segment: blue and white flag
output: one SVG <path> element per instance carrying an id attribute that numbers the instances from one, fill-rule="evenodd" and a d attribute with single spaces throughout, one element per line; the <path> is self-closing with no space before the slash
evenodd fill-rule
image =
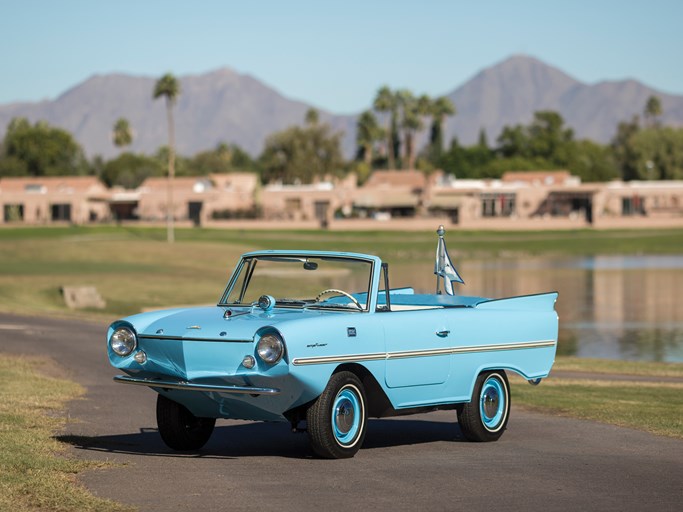
<path id="1" fill-rule="evenodd" d="M 454 295 L 453 282 L 461 283 L 464 284 L 464 280 L 460 276 L 452 262 L 448 253 L 443 235 L 445 231 L 441 225 L 437 232 L 439 236 L 436 253 L 435 268 L 434 272 L 437 276 L 437 293 L 439 293 L 439 278 L 443 278 L 445 292 L 449 295 Z"/>

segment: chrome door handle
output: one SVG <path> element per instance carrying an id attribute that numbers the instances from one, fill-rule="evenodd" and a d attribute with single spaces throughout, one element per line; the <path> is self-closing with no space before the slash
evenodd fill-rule
<path id="1" fill-rule="evenodd" d="M 440 337 L 446 337 L 449 335 L 450 331 L 448 330 L 443 330 L 441 331 L 436 331 L 436 333 L 435 334 Z"/>

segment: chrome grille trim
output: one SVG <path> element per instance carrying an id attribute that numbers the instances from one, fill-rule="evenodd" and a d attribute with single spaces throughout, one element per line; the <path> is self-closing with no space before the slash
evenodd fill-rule
<path id="1" fill-rule="evenodd" d="M 188 337 L 165 335 L 149 335 L 139 334 L 138 339 L 158 340 L 181 341 L 187 341 L 192 342 L 196 341 L 203 342 L 216 342 L 239 343 L 252 343 L 254 339 L 240 339 L 218 338 L 208 338 Z"/>
<path id="2" fill-rule="evenodd" d="M 264 395 L 276 395 L 280 394 L 280 389 L 274 388 L 262 388 L 246 386 L 220 385 L 210 385 L 198 384 L 185 381 L 176 381 L 156 379 L 138 378 L 120 375 L 113 378 L 114 382 L 152 387 L 156 388 L 173 389 L 196 391 L 213 392 L 239 394 Z"/>

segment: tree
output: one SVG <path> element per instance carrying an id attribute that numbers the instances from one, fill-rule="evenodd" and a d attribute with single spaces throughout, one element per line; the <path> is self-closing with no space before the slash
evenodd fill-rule
<path id="1" fill-rule="evenodd" d="M 489 147 L 488 142 L 487 133 L 485 129 L 481 127 L 478 138 L 478 143 L 477 145 L 482 147 L 487 148 Z"/>
<path id="2" fill-rule="evenodd" d="M 634 141 L 636 136 L 640 130 L 639 117 L 635 115 L 630 122 L 620 122 L 617 128 L 617 132 L 611 143 L 611 146 L 618 169 L 622 180 L 627 181 L 639 178 L 639 170 L 637 164 L 637 155 L 635 149 Z"/>
<path id="3" fill-rule="evenodd" d="M 631 163 L 636 179 L 649 180 L 683 180 L 683 129 L 670 127 L 655 127 L 641 130 L 634 135 L 631 141 L 633 159 Z"/>
<path id="4" fill-rule="evenodd" d="M 69 132 L 51 126 L 46 122 L 40 121 L 32 125 L 26 118 L 15 118 L 9 123 L 2 145 L 3 149 L 0 158 L 0 175 L 21 175 L 38 176 L 61 175 L 78 175 L 87 174 L 89 169 L 82 149 Z"/>
<path id="5" fill-rule="evenodd" d="M 454 137 L 451 142 L 450 147 L 442 153 L 441 157 L 436 161 L 436 165 L 449 174 L 453 174 L 459 178 L 464 179 L 494 178 L 500 176 L 497 170 L 491 171 L 490 168 L 495 155 L 493 151 L 487 147 L 479 145 L 464 147 L 459 144 L 458 140 Z"/>
<path id="6" fill-rule="evenodd" d="M 400 141 L 398 137 L 398 102 L 396 94 L 387 86 L 382 86 L 378 91 L 373 103 L 373 107 L 377 112 L 386 113 L 387 122 L 385 131 L 385 135 L 387 139 L 386 148 L 388 166 L 391 170 L 396 168 L 396 159 L 399 153 L 400 145 Z"/>
<path id="7" fill-rule="evenodd" d="M 154 176 L 163 176 L 164 172 L 164 166 L 158 159 L 153 157 L 126 152 L 114 159 L 110 160 L 103 164 L 100 175 L 100 179 L 109 187 L 116 186 L 120 186 L 129 189 L 136 189 L 146 178 Z"/>
<path id="8" fill-rule="evenodd" d="M 356 135 L 356 143 L 358 147 L 358 154 L 362 156 L 362 160 L 369 166 L 371 166 L 373 157 L 373 150 L 376 142 L 380 140 L 384 137 L 384 131 L 380 125 L 372 112 L 368 110 L 362 113 L 358 120 Z"/>
<path id="9" fill-rule="evenodd" d="M 414 169 L 415 159 L 415 135 L 423 126 L 423 116 L 427 115 L 429 106 L 429 99 L 425 96 L 416 99 L 410 90 L 405 89 L 398 92 L 398 101 L 401 114 L 400 126 L 403 132 L 405 153 L 405 159 L 403 167 L 410 169 Z"/>
<path id="10" fill-rule="evenodd" d="M 572 147 L 573 135 L 573 130 L 564 127 L 564 121 L 559 113 L 551 111 L 540 111 L 534 113 L 534 119 L 529 126 L 517 125 L 513 127 L 505 126 L 498 138 L 498 153 L 505 158 L 522 158 L 531 161 L 540 159 L 549 163 L 554 166 L 566 167 L 569 161 Z"/>
<path id="11" fill-rule="evenodd" d="M 169 149 L 168 170 L 167 203 L 167 239 L 169 243 L 174 243 L 174 224 L 173 183 L 175 172 L 175 138 L 173 118 L 173 108 L 180 93 L 180 85 L 177 79 L 171 74 L 167 73 L 156 82 L 153 93 L 153 99 L 164 97 L 166 101 L 167 118 L 168 128 L 168 145 Z"/>
<path id="12" fill-rule="evenodd" d="M 328 176 L 338 174 L 345 167 L 340 146 L 341 133 L 332 133 L 330 125 L 324 124 L 314 124 L 310 123 L 303 127 L 294 126 L 280 132 L 275 133 L 268 137 L 260 161 L 262 168 L 262 178 L 264 182 L 279 182 L 287 184 L 302 183 L 311 183 L 318 179 L 323 179 Z"/>
<path id="13" fill-rule="evenodd" d="M 127 119 L 123 118 L 119 118 L 115 123 L 113 129 L 113 141 L 116 147 L 121 148 L 128 146 L 132 143 L 133 137 L 131 128 L 129 123 Z"/>
<path id="14" fill-rule="evenodd" d="M 309 108 L 306 113 L 305 116 L 305 123 L 308 125 L 317 125 L 319 122 L 320 118 L 319 113 L 316 109 L 312 108 Z"/>
<path id="15" fill-rule="evenodd" d="M 446 117 L 456 115 L 456 108 L 448 97 L 437 97 L 431 104 L 430 112 L 432 120 L 430 130 L 428 153 L 430 159 L 434 162 L 438 160 L 443 152 L 444 148 L 444 125 Z"/>
<path id="16" fill-rule="evenodd" d="M 529 156 L 535 158 L 542 158 L 558 166 L 563 167 L 568 164 L 571 150 L 571 142 L 573 139 L 573 130 L 569 128 L 564 128 L 564 121 L 562 117 L 559 113 L 551 111 L 540 111 L 534 113 L 534 120 L 528 129 L 529 145 Z"/>
<path id="17" fill-rule="evenodd" d="M 256 162 L 251 158 L 249 154 L 238 146 L 233 144 L 229 145 L 221 142 L 215 149 L 198 153 L 186 161 L 187 174 L 197 176 L 201 176 L 209 174 L 214 174 L 229 173 L 238 171 L 257 172 L 258 168 Z"/>
<path id="18" fill-rule="evenodd" d="M 568 168 L 572 174 L 580 177 L 583 182 L 605 182 L 610 181 L 618 177 L 618 170 L 613 152 L 609 146 L 602 145 L 589 140 L 580 140 L 573 143 L 570 160 L 568 164 Z"/>
<path id="19" fill-rule="evenodd" d="M 662 108 L 661 101 L 658 97 L 654 96 L 650 96 L 647 101 L 643 111 L 645 119 L 650 127 L 654 127 L 659 125 L 659 118 L 662 114 Z"/>

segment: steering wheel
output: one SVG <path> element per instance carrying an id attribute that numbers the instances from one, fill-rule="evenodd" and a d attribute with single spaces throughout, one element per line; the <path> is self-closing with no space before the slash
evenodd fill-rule
<path id="1" fill-rule="evenodd" d="M 327 289 L 322 291 L 316 296 L 315 301 L 319 303 L 322 296 L 328 293 L 335 293 L 343 295 L 350 299 L 353 303 L 359 310 L 363 310 L 363 306 L 359 303 L 357 299 L 347 292 L 337 289 Z"/>

